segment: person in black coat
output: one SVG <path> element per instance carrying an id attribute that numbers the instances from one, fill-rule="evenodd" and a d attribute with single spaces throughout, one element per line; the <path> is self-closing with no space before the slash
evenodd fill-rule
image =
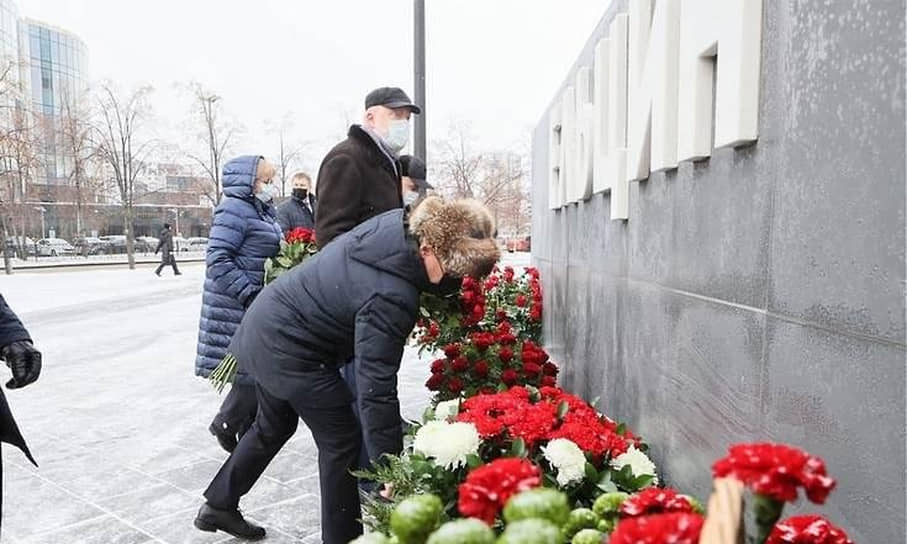
<path id="1" fill-rule="evenodd" d="M 33 346 L 31 338 L 19 319 L 0 294 L 0 360 L 5 361 L 12 373 L 12 379 L 7 382 L 6 387 L 11 390 L 24 387 L 36 381 L 40 375 L 42 358 L 41 353 Z M 0 442 L 6 442 L 19 448 L 33 465 L 37 465 L 19 430 L 2 390 L 0 388 Z M 2 460 L 0 460 L 0 482 L 2 482 Z M 0 496 L 0 515 L 2 515 L 2 496 Z"/>
<path id="2" fill-rule="evenodd" d="M 276 210 L 277 220 L 282 230 L 285 234 L 296 228 L 315 229 L 315 220 L 316 202 L 315 195 L 310 191 L 311 180 L 307 173 L 299 172 L 292 177 L 292 196 L 277 206 Z"/>
<path id="3" fill-rule="evenodd" d="M 338 236 L 366 220 L 389 210 L 403 207 L 400 182 L 402 169 L 397 156 L 409 139 L 409 120 L 412 114 L 420 114 L 420 108 L 411 102 L 405 92 L 398 88 L 385 87 L 374 90 L 366 96 L 363 124 L 350 126 L 347 139 L 337 145 L 325 157 L 318 172 L 317 193 L 319 204 L 315 219 L 316 242 L 321 249 Z"/>
<path id="4" fill-rule="evenodd" d="M 173 235 L 169 223 L 164 223 L 163 228 L 160 232 L 159 237 L 159 242 L 154 252 L 156 255 L 160 250 L 161 254 L 161 263 L 154 273 L 159 277 L 162 270 L 165 266 L 171 266 L 175 275 L 181 275 L 178 269 L 173 251 Z"/>
<path id="5" fill-rule="evenodd" d="M 487 208 L 474 201 L 445 202 L 430 196 L 407 218 L 404 209 L 392 210 L 369 220 L 341 236 L 303 264 L 288 271 L 264 289 L 250 307 L 229 345 L 239 364 L 255 380 L 260 409 L 254 422 L 203 494 L 207 500 L 194 520 L 197 528 L 207 531 L 223 530 L 235 536 L 252 539 L 264 538 L 265 530 L 246 521 L 238 510 L 239 499 L 250 490 L 272 459 L 295 432 L 300 417 L 311 430 L 318 449 L 322 538 L 325 544 L 345 544 L 362 532 L 357 480 L 351 475 L 363 446 L 372 460 L 403 450 L 396 379 L 404 346 L 418 315 L 420 293 L 446 276 L 485 276 L 501 256 L 492 236 L 493 222 Z M 362 419 L 362 432 L 352 411 L 353 396 L 338 371 L 351 355 L 356 354 L 357 400 Z"/>

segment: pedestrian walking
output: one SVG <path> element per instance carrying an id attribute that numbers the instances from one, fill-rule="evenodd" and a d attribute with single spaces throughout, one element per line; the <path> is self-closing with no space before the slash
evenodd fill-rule
<path id="1" fill-rule="evenodd" d="M 315 229 L 315 215 L 317 202 L 314 194 L 311 190 L 311 178 L 305 172 L 298 172 L 292 176 L 292 196 L 277 206 L 277 220 L 284 232 L 288 232 L 296 228 Z"/>
<path id="2" fill-rule="evenodd" d="M 27 386 L 38 379 L 42 366 L 42 355 L 33 345 L 31 337 L 16 315 L 0 294 L 0 360 L 4 360 L 12 373 L 12 379 L 7 382 L 6 387 L 11 390 Z M 32 464 L 37 465 L 14 419 L 2 389 L 0 389 L 0 442 L 5 442 L 13 445 L 20 449 Z M 2 481 L 2 459 L 0 459 L 0 481 Z M 0 516 L 2 516 L 2 494 L 0 494 Z"/>
<path id="3" fill-rule="evenodd" d="M 247 309 L 263 287 L 265 261 L 279 252 L 281 233 L 272 204 L 276 187 L 272 182 L 276 169 L 261 156 L 241 156 L 226 163 L 223 169 L 223 199 L 215 210 L 206 253 L 206 271 L 198 338 L 196 375 L 207 378 L 228 353 L 228 346 Z M 240 369 L 209 429 L 226 451 L 232 451 L 253 420 L 257 409 L 254 381 Z"/>
<path id="4" fill-rule="evenodd" d="M 161 254 L 161 263 L 154 273 L 159 277 L 163 268 L 168 265 L 172 267 L 175 276 L 181 275 L 178 269 L 173 249 L 173 235 L 169 223 L 164 223 L 163 227 L 159 234 L 159 242 L 154 252 L 155 256 L 160 250 Z"/>
<path id="5" fill-rule="evenodd" d="M 362 532 L 359 494 L 353 474 L 362 447 L 372 459 L 402 451 L 397 375 L 404 346 L 417 318 L 420 293 L 445 277 L 485 276 L 499 259 L 499 251 L 491 235 L 493 222 L 490 212 L 476 201 L 445 202 L 430 196 L 408 217 L 403 209 L 393 210 L 370 219 L 334 241 L 310 259 L 288 271 L 263 290 L 251 307 L 230 344 L 230 350 L 255 381 L 260 407 L 255 421 L 204 492 L 206 503 L 200 508 L 194 525 L 205 531 L 221 530 L 246 539 L 263 539 L 266 530 L 247 521 L 238 510 L 240 498 L 250 490 L 274 457 L 295 432 L 300 417 L 311 431 L 318 449 L 322 539 L 325 544 L 346 544 Z M 362 432 L 352 411 L 353 396 L 338 371 L 353 353 L 357 361 L 358 404 L 362 417 Z"/>
<path id="6" fill-rule="evenodd" d="M 420 114 L 420 108 L 412 103 L 404 91 L 398 88 L 384 87 L 370 92 L 365 99 L 365 111 L 362 124 L 351 126 L 346 139 L 334 147 L 325 157 L 319 170 L 316 190 L 319 204 L 315 226 L 317 243 L 321 249 L 339 235 L 352 229 L 363 221 L 389 210 L 402 207 L 401 176 L 398 154 L 407 144 L 410 132 L 409 120 L 412 114 Z"/>

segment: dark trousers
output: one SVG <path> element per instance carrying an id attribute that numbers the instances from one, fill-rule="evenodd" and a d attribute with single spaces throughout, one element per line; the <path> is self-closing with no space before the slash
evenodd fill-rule
<path id="1" fill-rule="evenodd" d="M 163 268 L 168 265 L 172 266 L 173 271 L 175 275 L 181 274 L 178 269 L 176 261 L 174 256 L 170 254 L 169 260 L 162 259 L 162 261 L 158 268 L 157 268 L 155 273 L 159 275 Z"/>
<path id="2" fill-rule="evenodd" d="M 346 544 L 362 533 L 360 504 L 356 480 L 349 471 L 355 469 L 361 446 L 361 432 L 349 405 L 334 407 L 318 407 L 306 406 L 274 397 L 256 385 L 259 409 L 254 422 L 204 493 L 209 505 L 215 508 L 229 510 L 236 509 L 242 496 L 246 494 L 260 477 L 272 459 L 295 432 L 300 418 L 311 430 L 318 449 L 322 539 L 325 544 Z"/>
<path id="3" fill-rule="evenodd" d="M 354 400 L 351 407 L 357 421 L 362 429 L 358 404 L 355 398 L 358 396 L 357 392 L 356 377 L 355 358 L 351 358 L 341 369 L 341 374 L 349 389 L 354 396 Z M 367 470 L 371 468 L 371 463 L 367 449 L 364 445 L 364 427 L 363 429 L 363 446 L 360 453 L 358 464 L 358 468 L 362 470 Z M 372 491 L 374 485 L 369 481 L 362 480 L 359 485 L 366 491 Z"/>
<path id="4" fill-rule="evenodd" d="M 229 431 L 241 435 L 250 427 L 256 416 L 258 409 L 256 386 L 234 383 L 225 398 L 214 421 L 216 427 L 226 423 Z"/>

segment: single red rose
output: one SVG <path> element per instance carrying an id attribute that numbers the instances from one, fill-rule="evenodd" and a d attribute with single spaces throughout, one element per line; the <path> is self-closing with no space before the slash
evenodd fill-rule
<path id="1" fill-rule="evenodd" d="M 443 359 L 439 359 L 432 362 L 430 367 L 433 374 L 442 374 L 445 370 L 445 362 Z"/>
<path id="2" fill-rule="evenodd" d="M 469 276 L 467 276 L 462 279 L 462 290 L 473 290 L 478 286 L 475 279 Z"/>
<path id="3" fill-rule="evenodd" d="M 641 491 L 624 501 L 620 507 L 620 514 L 622 518 L 674 512 L 685 513 L 694 513 L 693 507 L 688 499 L 680 495 L 673 488 L 657 488 L 651 487 Z"/>
<path id="4" fill-rule="evenodd" d="M 508 266 L 509 267 L 505 267 L 503 276 L 505 281 L 508 283 L 512 282 L 514 278 L 514 270 L 513 268 Z"/>
<path id="5" fill-rule="evenodd" d="M 496 389 L 492 387 L 486 386 L 487 387 L 483 387 L 480 389 L 480 393 L 486 395 L 491 395 L 496 393 Z"/>
<path id="6" fill-rule="evenodd" d="M 766 544 L 853 544 L 853 542 L 842 529 L 830 523 L 826 518 L 816 515 L 802 515 L 789 518 L 776 524 L 769 535 Z"/>
<path id="7" fill-rule="evenodd" d="M 543 365 L 543 373 L 547 376 L 557 376 L 559 372 L 558 366 L 553 363 L 549 362 L 545 362 Z"/>
<path id="8" fill-rule="evenodd" d="M 443 351 L 447 357 L 452 359 L 460 355 L 460 344 L 450 344 L 443 347 Z"/>
<path id="9" fill-rule="evenodd" d="M 783 444 L 763 443 L 731 445 L 728 456 L 715 462 L 712 468 L 714 477 L 733 477 L 743 482 L 755 492 L 781 502 L 789 502 L 796 500 L 798 487 L 803 487 L 809 500 L 822 505 L 836 485 L 836 481 L 828 476 L 824 461 L 801 450 Z"/>
<path id="10" fill-rule="evenodd" d="M 426 381 L 426 387 L 431 391 L 439 391 L 443 385 L 444 379 L 443 375 L 439 374 L 432 374 L 430 378 Z"/>
<path id="11" fill-rule="evenodd" d="M 463 382 L 459 377 L 454 377 L 449 380 L 447 386 L 448 390 L 453 393 L 458 393 L 462 391 L 463 387 Z"/>
<path id="12" fill-rule="evenodd" d="M 487 362 L 483 360 L 479 360 L 474 364 L 473 369 L 474 374 L 478 377 L 483 378 L 487 377 L 489 372 L 489 368 Z"/>
<path id="13" fill-rule="evenodd" d="M 468 305 L 473 304 L 475 300 L 475 294 L 471 291 L 463 291 L 461 297 L 463 303 Z"/>
<path id="14" fill-rule="evenodd" d="M 527 298 L 523 295 L 521 294 L 516 297 L 515 302 L 516 306 L 521 307 L 519 308 L 525 307 L 527 303 Z"/>
<path id="15" fill-rule="evenodd" d="M 483 332 L 479 332 L 472 335 L 472 342 L 475 347 L 481 352 L 483 352 L 494 343 L 494 336 L 490 333 Z"/>
<path id="16" fill-rule="evenodd" d="M 678 513 L 669 513 L 640 517 L 623 519 L 617 525 L 609 540 L 609 544 L 698 544 L 704 520 L 700 514 Z"/>
<path id="17" fill-rule="evenodd" d="M 501 322 L 507 320 L 508 317 L 506 311 L 502 309 L 497 309 L 495 313 L 495 317 L 496 321 Z"/>
<path id="18" fill-rule="evenodd" d="M 549 386 L 553 387 L 557 385 L 557 382 L 555 377 L 553 376 L 547 375 L 542 378 L 541 384 L 544 386 Z"/>
<path id="19" fill-rule="evenodd" d="M 541 472 L 537 466 L 523 458 L 501 458 L 472 470 L 458 489 L 458 509 L 461 515 L 480 519 L 489 525 L 493 525 L 497 516 L 510 497 L 520 492 L 540 486 L 541 482 Z"/>
<path id="20" fill-rule="evenodd" d="M 482 319 L 480 318 L 484 317 L 485 310 L 484 306 L 478 304 L 473 307 L 472 312 L 472 317 L 478 319 Z"/>
<path id="21" fill-rule="evenodd" d="M 533 378 L 537 377 L 541 374 L 542 370 L 541 366 L 534 363 L 524 363 L 522 369 L 524 374 L 528 377 Z"/>
<path id="22" fill-rule="evenodd" d="M 537 322 L 541 320 L 541 310 L 539 306 L 538 305 L 534 305 L 530 311 L 530 319 L 533 321 Z"/>
<path id="23" fill-rule="evenodd" d="M 462 372 L 466 371 L 469 367 L 469 362 L 466 358 L 461 356 L 453 359 L 451 363 L 451 369 L 456 372 Z"/>
<path id="24" fill-rule="evenodd" d="M 505 346 L 500 349 L 498 353 L 498 356 L 502 362 L 506 363 L 510 362 L 513 358 L 513 352 L 510 348 Z"/>
<path id="25" fill-rule="evenodd" d="M 428 332 L 431 337 L 437 337 L 440 333 L 440 327 L 438 323 L 434 321 L 432 321 L 429 326 L 429 328 Z"/>
<path id="26" fill-rule="evenodd" d="M 509 386 L 516 384 L 519 378 L 515 370 L 511 369 L 507 369 L 502 372 L 501 377 L 502 382 Z"/>

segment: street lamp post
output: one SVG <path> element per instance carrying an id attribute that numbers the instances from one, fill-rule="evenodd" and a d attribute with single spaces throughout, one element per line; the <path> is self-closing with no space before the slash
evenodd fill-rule
<path id="1" fill-rule="evenodd" d="M 42 206 L 34 207 L 34 209 L 40 212 L 41 216 L 42 235 L 42 239 L 46 237 L 46 231 L 45 214 L 47 209 Z"/>
<path id="2" fill-rule="evenodd" d="M 173 213 L 175 216 L 175 232 L 177 236 L 181 236 L 180 235 L 179 216 L 180 214 L 179 210 L 175 208 L 171 208 L 169 211 Z"/>
<path id="3" fill-rule="evenodd" d="M 414 85 L 415 103 L 421 107 L 422 114 L 414 116 L 415 141 L 414 146 L 414 155 L 427 162 L 426 137 L 427 109 L 425 87 L 425 0 L 414 0 Z"/>

